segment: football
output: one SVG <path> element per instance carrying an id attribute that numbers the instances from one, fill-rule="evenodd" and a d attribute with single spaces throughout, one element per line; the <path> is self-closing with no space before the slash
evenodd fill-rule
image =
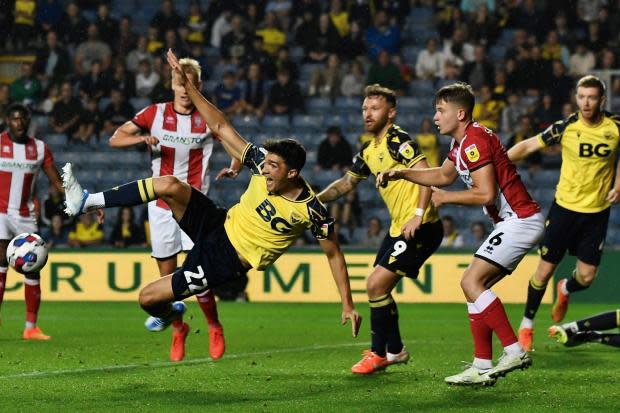
<path id="1" fill-rule="evenodd" d="M 40 271 L 46 263 L 48 258 L 48 251 L 44 240 L 39 235 L 32 233 L 22 233 L 13 238 L 10 242 L 7 249 L 7 258 L 10 265 L 19 273 L 32 273 Z"/>

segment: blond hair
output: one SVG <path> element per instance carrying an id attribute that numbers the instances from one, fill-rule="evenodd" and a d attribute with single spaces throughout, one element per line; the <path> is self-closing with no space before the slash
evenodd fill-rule
<path id="1" fill-rule="evenodd" d="M 364 97 L 373 97 L 380 96 L 384 97 L 387 102 L 393 107 L 397 106 L 396 105 L 396 93 L 391 89 L 384 87 L 377 83 L 370 85 L 366 86 L 364 90 Z"/>
<path id="2" fill-rule="evenodd" d="M 605 96 L 606 90 L 604 83 L 597 77 L 592 75 L 586 75 L 579 79 L 577 83 L 577 88 L 581 87 L 588 88 L 599 88 L 599 96 Z"/>
<path id="3" fill-rule="evenodd" d="M 197 60 L 190 58 L 182 58 L 178 60 L 180 66 L 184 72 L 190 72 L 196 75 L 198 82 L 201 78 L 201 68 L 199 63 Z M 173 76 L 175 71 L 172 71 Z"/>

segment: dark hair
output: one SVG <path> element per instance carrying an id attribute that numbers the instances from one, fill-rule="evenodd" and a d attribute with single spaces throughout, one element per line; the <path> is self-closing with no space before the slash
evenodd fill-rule
<path id="1" fill-rule="evenodd" d="M 7 109 L 5 113 L 6 113 L 7 118 L 13 112 L 17 111 L 22 113 L 26 118 L 30 118 L 31 113 L 27 106 L 24 105 L 16 102 L 17 103 L 12 103 Z"/>
<path id="2" fill-rule="evenodd" d="M 364 90 L 364 95 L 367 99 L 367 97 L 375 97 L 380 96 L 384 97 L 389 104 L 393 107 L 396 107 L 396 93 L 391 89 L 384 87 L 376 83 L 371 85 L 366 86 Z"/>
<path id="3" fill-rule="evenodd" d="M 267 151 L 275 154 L 281 157 L 288 166 L 292 169 L 301 170 L 305 164 L 306 160 L 306 150 L 300 143 L 293 139 L 283 139 L 281 140 L 269 140 L 265 142 L 263 146 Z"/>
<path id="4" fill-rule="evenodd" d="M 443 101 L 450 103 L 454 103 L 465 110 L 468 117 L 472 117 L 473 110 L 475 103 L 475 98 L 473 90 L 469 84 L 462 82 L 457 82 L 450 85 L 447 85 L 443 87 L 436 92 L 434 101 L 435 105 L 440 102 Z"/>
<path id="5" fill-rule="evenodd" d="M 590 88 L 594 87 L 599 89 L 599 94 L 601 98 L 606 95 L 606 89 L 604 84 L 598 77 L 591 75 L 586 75 L 578 80 L 577 84 L 577 88 L 581 87 Z"/>

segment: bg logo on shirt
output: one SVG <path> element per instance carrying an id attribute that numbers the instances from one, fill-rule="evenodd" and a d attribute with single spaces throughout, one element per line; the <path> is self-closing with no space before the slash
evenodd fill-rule
<path id="1" fill-rule="evenodd" d="M 470 162 L 475 162 L 479 160 L 480 156 L 477 148 L 475 144 L 473 144 L 465 148 L 465 152 L 467 157 Z"/>

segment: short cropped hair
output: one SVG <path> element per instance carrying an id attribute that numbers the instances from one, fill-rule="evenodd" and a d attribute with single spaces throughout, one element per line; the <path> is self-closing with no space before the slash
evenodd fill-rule
<path id="1" fill-rule="evenodd" d="M 265 142 L 263 146 L 267 151 L 275 154 L 281 157 L 288 166 L 292 169 L 301 170 L 305 164 L 306 160 L 306 150 L 300 143 L 293 139 L 283 139 L 281 140 L 269 140 Z"/>
<path id="2" fill-rule="evenodd" d="M 384 87 L 379 84 L 373 84 L 365 87 L 364 92 L 364 97 L 375 97 L 380 96 L 384 97 L 389 104 L 393 107 L 396 107 L 396 94 L 391 88 Z"/>
<path id="3" fill-rule="evenodd" d="M 464 109 L 469 117 L 472 116 L 475 103 L 475 96 L 472 88 L 469 84 L 462 82 L 457 82 L 450 85 L 447 85 L 443 87 L 436 92 L 434 101 L 435 105 L 440 102 L 443 101 L 456 104 Z"/>
<path id="4" fill-rule="evenodd" d="M 604 84 L 598 77 L 591 75 L 586 75 L 578 80 L 577 84 L 577 88 L 581 87 L 592 88 L 598 88 L 600 97 L 605 96 L 606 92 L 606 88 Z"/>
<path id="5" fill-rule="evenodd" d="M 21 113 L 24 117 L 29 118 L 30 118 L 31 113 L 27 106 L 24 105 L 20 103 L 11 103 L 5 112 L 7 117 L 9 117 L 11 113 L 16 112 L 16 111 Z"/>
<path id="6" fill-rule="evenodd" d="M 198 80 L 202 79 L 201 78 L 201 68 L 199 63 L 197 60 L 190 58 L 182 58 L 180 59 L 179 60 L 179 64 L 184 72 L 191 72 L 195 74 Z"/>

